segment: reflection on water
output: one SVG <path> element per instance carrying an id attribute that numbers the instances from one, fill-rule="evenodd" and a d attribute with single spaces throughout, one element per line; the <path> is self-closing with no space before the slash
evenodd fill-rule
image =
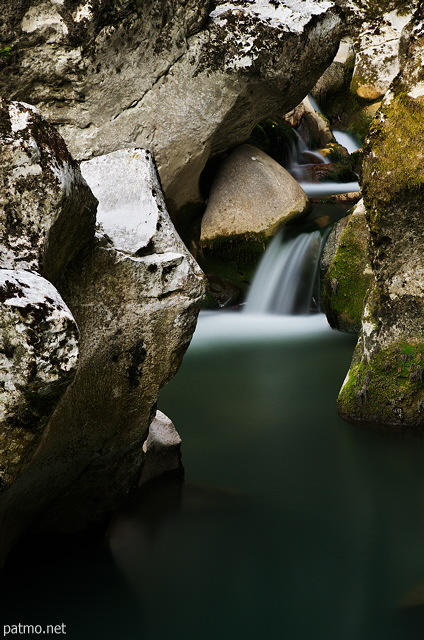
<path id="1" fill-rule="evenodd" d="M 163 392 L 160 408 L 171 416 L 183 438 L 183 456 L 186 472 L 185 483 L 171 481 L 154 486 L 114 520 L 108 536 L 113 560 L 103 551 L 82 555 L 75 553 L 57 563 L 45 552 L 33 554 L 3 580 L 2 604 L 13 622 L 68 624 L 68 637 L 78 640 L 111 638 L 147 640 L 404 640 L 423 637 L 424 628 L 421 608 L 397 610 L 396 605 L 424 578 L 424 447 L 420 436 L 390 435 L 349 425 L 337 417 L 334 401 L 349 364 L 355 339 L 328 329 L 320 317 L 286 319 L 240 316 L 205 314 L 179 373 Z"/>

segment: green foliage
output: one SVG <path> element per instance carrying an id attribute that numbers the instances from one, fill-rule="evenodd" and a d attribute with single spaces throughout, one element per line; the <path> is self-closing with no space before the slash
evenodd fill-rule
<path id="1" fill-rule="evenodd" d="M 0 58 L 6 58 L 10 56 L 12 51 L 10 46 L 6 46 L 1 48 L 0 49 Z"/>

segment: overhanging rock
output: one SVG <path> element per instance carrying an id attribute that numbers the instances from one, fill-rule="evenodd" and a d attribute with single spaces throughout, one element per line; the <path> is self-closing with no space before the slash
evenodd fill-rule
<path id="1" fill-rule="evenodd" d="M 72 10 L 67 3 L 34 2 L 8 9 L 3 29 L 6 40 L 12 45 L 14 54 L 1 62 L 0 92 L 39 105 L 57 126 L 75 157 L 85 159 L 126 147 L 147 147 L 154 153 L 168 205 L 174 210 L 199 197 L 198 179 L 208 157 L 226 150 L 246 140 L 255 124 L 270 115 L 285 112 L 295 107 L 313 86 L 335 55 L 343 28 L 340 9 L 328 0 L 276 0 L 219 2 L 215 3 L 191 1 L 143 3 L 126 0 L 118 4 L 111 0 L 87 5 L 85 10 Z"/>

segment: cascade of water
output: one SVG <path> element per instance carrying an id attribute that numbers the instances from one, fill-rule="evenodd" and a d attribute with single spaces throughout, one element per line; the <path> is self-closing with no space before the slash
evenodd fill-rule
<path id="1" fill-rule="evenodd" d="M 316 279 L 323 238 L 318 230 L 309 233 L 302 233 L 291 239 L 283 242 L 283 231 L 279 232 L 272 241 L 259 266 L 247 298 L 244 310 L 247 313 L 271 313 L 284 315 L 301 314 L 309 314 L 312 304 L 312 296 Z"/>
<path id="2" fill-rule="evenodd" d="M 251 314 L 305 315 L 319 308 L 317 278 L 319 261 L 326 234 L 316 230 L 308 233 L 302 232 L 287 238 L 281 230 L 272 240 L 259 265 L 245 303 L 244 312 Z M 325 163 L 329 162 L 320 153 L 309 149 L 300 129 L 296 131 L 296 145 L 292 152 L 290 171 L 298 180 L 309 197 L 321 198 L 326 196 L 360 191 L 358 182 L 339 183 L 331 182 L 311 183 L 301 182 L 309 158 L 311 162 Z M 348 134 L 340 131 L 333 131 L 336 140 L 351 153 L 359 148 L 355 139 Z M 319 112 L 319 106 L 310 98 L 312 107 Z"/>
<path id="3" fill-rule="evenodd" d="M 333 134 L 337 142 L 345 148 L 351 154 L 360 149 L 360 145 L 359 147 L 357 140 L 351 135 L 345 132 L 337 130 L 333 130 Z"/>
<path id="4" fill-rule="evenodd" d="M 300 185 L 309 198 L 321 198 L 333 195 L 357 192 L 360 190 L 359 182 L 355 181 L 356 182 L 340 183 L 331 182 L 311 183 L 300 182 Z"/>
<path id="5" fill-rule="evenodd" d="M 329 160 L 322 155 L 319 151 L 310 149 L 302 136 L 302 125 L 300 125 L 298 129 L 299 130 L 293 129 L 296 139 L 295 152 L 292 156 L 289 168 L 288 169 L 291 174 L 300 182 L 305 175 L 305 170 L 312 164 L 328 164 Z"/>

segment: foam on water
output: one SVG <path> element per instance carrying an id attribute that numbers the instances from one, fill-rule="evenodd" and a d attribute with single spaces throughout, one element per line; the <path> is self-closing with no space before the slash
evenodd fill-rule
<path id="1" fill-rule="evenodd" d="M 190 349 L 207 348 L 220 344 L 226 344 L 243 343 L 253 341 L 272 341 L 286 338 L 291 340 L 299 338 L 303 340 L 307 337 L 315 338 L 320 335 L 329 334 L 334 332 L 329 326 L 324 314 L 314 314 L 306 316 L 283 316 L 267 314 L 245 314 L 238 312 L 220 311 L 218 312 L 201 312 L 195 333 L 193 337 Z"/>

